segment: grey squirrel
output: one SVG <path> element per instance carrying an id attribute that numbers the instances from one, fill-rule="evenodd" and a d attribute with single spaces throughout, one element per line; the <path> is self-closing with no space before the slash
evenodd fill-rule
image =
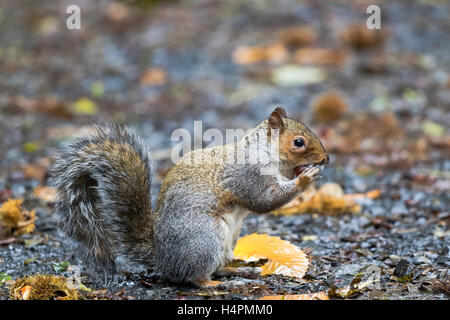
<path id="1" fill-rule="evenodd" d="M 278 107 L 255 128 L 248 131 L 240 141 L 225 145 L 195 150 L 185 155 L 172 167 L 164 178 L 155 209 L 152 211 L 150 192 L 152 167 L 147 147 L 133 132 L 117 125 L 97 126 L 95 133 L 75 138 L 66 144 L 56 156 L 52 170 L 52 182 L 57 191 L 56 211 L 60 218 L 60 228 L 79 245 L 85 261 L 109 270 L 116 270 L 120 256 L 125 256 L 145 266 L 154 266 L 165 280 L 205 287 L 214 272 L 218 271 L 233 259 L 233 251 L 238 238 L 243 219 L 249 212 L 266 213 L 281 207 L 307 188 L 318 177 L 321 170 L 329 161 L 328 155 L 318 137 L 301 122 L 288 118 L 283 107 Z M 244 152 L 246 161 L 256 147 L 269 146 L 275 133 L 278 138 L 279 159 L 275 174 L 261 174 L 262 167 L 273 167 L 273 163 L 264 152 L 257 163 L 229 163 L 223 160 L 224 151 L 229 150 L 234 154 Z M 198 163 L 191 161 L 197 157 L 207 159 Z"/>

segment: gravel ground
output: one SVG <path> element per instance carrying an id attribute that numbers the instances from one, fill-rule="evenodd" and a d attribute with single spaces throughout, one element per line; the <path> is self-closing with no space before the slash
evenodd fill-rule
<path id="1" fill-rule="evenodd" d="M 319 183 L 336 182 L 349 194 L 379 189 L 383 192 L 377 199 L 363 201 L 361 213 L 335 216 L 308 214 L 289 216 L 249 215 L 244 222 L 241 236 L 256 232 L 278 236 L 310 251 L 311 266 L 303 280 L 273 276 L 227 277 L 214 280 L 235 281 L 231 288 L 203 289 L 176 286 L 162 282 L 152 270 L 138 271 L 133 267 L 109 281 L 82 272 L 82 281 L 88 288 L 108 290 L 104 297 L 111 299 L 253 299 L 266 295 L 328 291 L 333 298 L 369 299 L 449 299 L 449 213 L 450 167 L 448 138 L 450 97 L 450 42 L 449 3 L 442 1 L 390 1 L 381 5 L 389 36 L 380 50 L 353 51 L 339 40 L 338 31 L 350 24 L 365 18 L 365 1 L 187 1 L 175 1 L 143 8 L 137 6 L 123 7 L 117 1 L 72 1 L 82 8 L 83 28 L 74 33 L 64 28 L 65 1 L 30 1 L 0 3 L 0 202 L 9 198 L 25 198 L 24 207 L 37 211 L 36 232 L 19 238 L 13 243 L 0 245 L 0 270 L 14 278 L 39 272 L 72 275 L 73 271 L 55 271 L 54 264 L 69 261 L 72 268 L 83 266 L 73 254 L 70 243 L 57 230 L 52 206 L 33 197 L 33 188 L 45 183 L 52 154 L 63 138 L 92 122 L 112 120 L 132 126 L 148 143 L 153 151 L 171 147 L 170 134 L 174 128 L 193 128 L 192 120 L 202 120 L 204 128 L 249 128 L 255 125 L 278 104 L 283 105 L 290 116 L 309 122 L 331 152 L 331 161 Z M 232 61 L 233 51 L 240 46 L 277 44 L 277 31 L 290 26 L 306 24 L 314 28 L 318 34 L 317 47 L 343 49 L 351 55 L 351 62 L 339 67 L 325 66 L 327 79 L 308 86 L 283 86 L 271 81 L 270 74 L 280 65 L 262 64 L 243 66 Z M 327 130 L 355 123 L 353 118 L 326 125 L 313 121 L 309 107 L 316 94 L 335 89 L 345 95 L 353 116 L 387 107 L 397 120 L 382 136 L 382 126 L 368 134 L 370 145 L 351 140 L 336 148 Z M 161 85 L 145 86 L 142 79 L 148 69 L 156 66 L 165 71 L 166 78 Z M 86 96 L 99 107 L 93 115 L 72 112 L 72 103 Z M 445 130 L 444 134 L 432 139 L 425 137 L 421 126 L 427 119 Z M 163 175 L 171 163 L 158 158 L 156 164 L 159 177 L 153 187 L 154 201 Z M 378 279 L 372 285 L 346 294 L 341 292 L 356 279 L 362 283 L 369 279 Z M 0 288 L 0 299 L 6 299 L 8 286 L 4 283 Z M 32 173 L 24 169 L 28 165 L 46 170 Z M 401 131 L 400 139 L 392 133 L 397 126 Z M 358 142 L 359 150 L 349 149 Z M 398 281 L 406 275 L 409 281 Z"/>

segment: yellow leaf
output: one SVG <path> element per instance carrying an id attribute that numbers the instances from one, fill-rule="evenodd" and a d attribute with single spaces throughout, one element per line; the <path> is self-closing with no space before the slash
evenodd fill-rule
<path id="1" fill-rule="evenodd" d="M 94 115 L 98 112 L 98 108 L 96 104 L 92 101 L 87 98 L 81 98 L 74 103 L 73 108 L 75 112 L 79 114 Z"/>
<path id="2" fill-rule="evenodd" d="M 25 235 L 23 234 L 28 234 L 32 233 L 35 229 L 35 223 L 34 225 L 33 221 L 28 221 L 28 223 L 27 224 L 22 226 L 18 229 L 14 231 L 13 235 L 16 236 Z M 34 211 L 31 212 L 34 214 Z"/>
<path id="3" fill-rule="evenodd" d="M 380 196 L 382 190 L 372 190 L 366 193 L 352 194 L 345 194 L 341 187 L 335 183 L 325 183 L 318 191 L 313 187 L 310 188 L 288 204 L 273 212 L 275 214 L 282 214 L 286 215 L 306 213 L 317 213 L 325 215 L 336 215 L 346 213 L 358 213 L 362 208 L 354 201 L 365 198 L 374 199 Z"/>
<path id="4" fill-rule="evenodd" d="M 305 241 L 313 241 L 318 239 L 318 236 L 314 235 L 304 235 L 306 236 L 302 236 L 302 240 Z"/>
<path id="5" fill-rule="evenodd" d="M 9 200 L 2 204 L 1 208 L 0 209 L 0 220 L 2 225 L 7 228 L 13 228 L 22 220 L 22 216 L 20 207 L 23 201 L 24 200 L 18 199 L 9 199 Z"/>
<path id="6" fill-rule="evenodd" d="M 426 134 L 432 136 L 438 137 L 443 136 L 445 132 L 445 128 L 442 126 L 432 121 L 428 120 L 422 124 L 422 131 Z"/>
<path id="7" fill-rule="evenodd" d="M 366 197 L 370 198 L 371 199 L 375 199 L 379 197 L 381 195 L 382 191 L 379 189 L 375 189 L 377 190 L 372 190 L 365 193 Z"/>
<path id="8" fill-rule="evenodd" d="M 262 267 L 261 275 L 276 274 L 298 278 L 302 278 L 307 270 L 309 262 L 304 252 L 294 245 L 287 241 L 283 240 L 278 237 L 269 236 L 264 234 L 257 234 L 256 233 L 240 238 L 234 250 L 234 255 L 236 259 L 247 261 L 252 261 L 266 258 L 270 260 L 264 265 Z"/>
<path id="9" fill-rule="evenodd" d="M 374 189 L 376 190 L 372 190 L 365 193 L 348 194 L 343 197 L 348 201 L 352 201 L 360 199 L 368 198 L 369 199 L 375 199 L 379 197 L 381 195 L 382 191 L 378 189 Z"/>
<path id="10" fill-rule="evenodd" d="M 104 86 L 103 82 L 99 81 L 95 81 L 91 86 L 91 95 L 94 97 L 102 97 L 104 94 Z"/>
<path id="11" fill-rule="evenodd" d="M 29 153 L 33 153 L 40 149 L 40 145 L 34 142 L 27 142 L 23 144 L 23 148 L 24 152 Z"/>
<path id="12" fill-rule="evenodd" d="M 19 199 L 10 199 L 1 205 L 0 210 L 0 225 L 4 227 L 8 232 L 14 236 L 18 236 L 30 233 L 34 231 L 35 227 L 34 223 L 35 219 L 35 211 L 27 211 L 22 209 L 21 206 L 23 200 Z"/>
<path id="13" fill-rule="evenodd" d="M 329 299 L 328 295 L 324 292 L 319 292 L 317 293 L 308 294 L 288 295 L 283 295 L 265 296 L 259 299 L 260 300 L 329 300 Z"/>

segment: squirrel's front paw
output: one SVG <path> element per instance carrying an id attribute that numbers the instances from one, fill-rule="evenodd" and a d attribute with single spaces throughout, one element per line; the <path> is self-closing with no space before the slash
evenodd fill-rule
<path id="1" fill-rule="evenodd" d="M 313 182 L 317 180 L 322 176 L 319 175 L 324 166 L 323 165 L 319 166 L 314 166 L 312 165 L 307 168 L 299 175 L 297 180 L 296 183 L 298 187 L 302 190 L 306 190 L 312 182 Z"/>

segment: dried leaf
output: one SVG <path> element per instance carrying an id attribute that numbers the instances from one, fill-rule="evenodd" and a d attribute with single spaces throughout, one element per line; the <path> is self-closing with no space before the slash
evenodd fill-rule
<path id="1" fill-rule="evenodd" d="M 298 278 L 302 278 L 307 270 L 309 262 L 304 252 L 294 245 L 287 241 L 283 240 L 278 237 L 269 236 L 264 234 L 257 234 L 256 233 L 240 238 L 234 250 L 235 258 L 246 261 L 253 261 L 261 259 L 269 259 L 269 261 L 264 265 L 262 267 L 261 275 L 276 274 Z"/>
<path id="2" fill-rule="evenodd" d="M 27 142 L 23 144 L 23 151 L 27 153 L 34 153 L 40 149 L 41 147 L 39 143 L 35 142 Z"/>
<path id="3" fill-rule="evenodd" d="M 114 23 L 118 23 L 126 21 L 130 16 L 130 14 L 129 10 L 127 6 L 119 2 L 112 2 L 107 5 L 105 13 L 107 19 Z"/>
<path id="4" fill-rule="evenodd" d="M 274 44 L 276 45 L 264 46 L 242 46 L 235 49 L 233 53 L 233 61 L 237 64 L 244 65 L 248 65 L 266 61 L 274 63 L 280 63 L 286 60 L 288 56 L 288 52 L 284 46 L 280 44 Z"/>
<path id="5" fill-rule="evenodd" d="M 3 240 L 0 240 L 0 246 L 3 245 L 5 245 L 13 243 L 17 240 L 15 237 L 9 237 L 11 238 L 7 238 Z M 2 236 L 1 234 L 0 232 L 0 236 Z"/>
<path id="6" fill-rule="evenodd" d="M 288 53 L 286 49 L 283 45 L 279 44 L 275 44 L 267 47 L 265 47 L 265 59 L 270 62 L 275 63 L 280 63 L 286 60 L 288 56 Z"/>
<path id="7" fill-rule="evenodd" d="M 30 212 L 22 209 L 21 206 L 23 200 L 19 199 L 11 199 L 2 204 L 0 208 L 0 225 L 4 227 L 8 233 L 14 236 L 18 236 L 30 233 L 34 231 L 35 227 L 34 222 L 36 218 L 34 210 Z"/>
<path id="8" fill-rule="evenodd" d="M 432 121 L 428 120 L 422 123 L 422 131 L 426 134 L 433 137 L 439 137 L 443 136 L 445 132 L 445 128 L 442 126 Z"/>
<path id="9" fill-rule="evenodd" d="M 24 175 L 26 179 L 34 179 L 42 182 L 45 177 L 47 172 L 46 168 L 43 167 L 39 165 L 29 164 L 25 164 L 22 168 Z"/>
<path id="10" fill-rule="evenodd" d="M 96 104 L 94 102 L 87 98 L 80 98 L 80 99 L 76 101 L 73 105 L 73 109 L 75 113 L 87 115 L 94 115 L 98 113 L 98 108 Z"/>
<path id="11" fill-rule="evenodd" d="M 34 189 L 34 195 L 38 198 L 39 198 L 48 203 L 54 203 L 56 200 L 57 192 L 55 188 L 48 186 L 39 186 Z"/>
<path id="12" fill-rule="evenodd" d="M 311 67 L 301 67 L 293 65 L 286 65 L 279 68 L 275 69 L 272 75 L 272 80 L 276 85 L 283 86 L 287 86 L 306 85 L 318 83 L 324 81 L 326 77 L 325 71 L 319 68 Z"/>
<path id="13" fill-rule="evenodd" d="M 295 60 L 300 64 L 325 65 L 334 65 L 339 66 L 346 62 L 347 58 L 347 54 L 341 50 L 335 50 L 319 48 L 303 48 L 296 51 L 295 56 Z"/>
<path id="14" fill-rule="evenodd" d="M 97 81 L 93 83 L 92 83 L 90 92 L 92 96 L 98 98 L 103 96 L 104 94 L 105 88 L 104 90 L 104 85 L 102 81 Z"/>
<path id="15" fill-rule="evenodd" d="M 235 49 L 233 53 L 233 61 L 237 64 L 244 65 L 248 65 L 260 62 L 264 60 L 265 60 L 265 52 L 263 48 L 261 47 L 251 47 L 243 46 Z"/>
<path id="16" fill-rule="evenodd" d="M 365 154 L 366 159 L 363 161 L 367 164 L 376 164 L 370 161 L 374 153 L 385 155 L 388 151 L 397 150 L 401 146 L 405 136 L 405 131 L 398 121 L 396 115 L 389 110 L 380 114 L 372 112 L 361 112 L 348 114 L 346 118 L 338 122 L 333 128 L 329 128 L 324 131 L 320 138 L 327 150 L 348 154 L 349 153 L 356 153 Z M 395 161 L 400 161 L 403 165 L 406 159 L 398 159 L 402 154 L 398 151 L 395 158 L 387 159 L 386 164 L 392 166 Z M 383 140 L 383 145 L 378 142 Z"/>
<path id="17" fill-rule="evenodd" d="M 358 50 L 373 48 L 375 48 L 383 45 L 388 36 L 388 32 L 384 29 L 376 30 L 378 29 L 368 29 L 365 23 L 358 23 L 348 26 L 341 34 L 341 39 L 350 46 Z"/>
<path id="18" fill-rule="evenodd" d="M 354 201 L 363 198 L 375 198 L 382 192 L 379 190 L 373 190 L 363 194 L 349 194 L 345 195 L 341 187 L 335 183 L 325 183 L 318 191 L 314 186 L 310 188 L 288 204 L 273 212 L 275 214 L 282 214 L 286 215 L 306 213 L 317 213 L 327 215 L 337 215 L 345 213 L 358 213 L 362 208 Z"/>
<path id="19" fill-rule="evenodd" d="M 328 295 L 324 292 L 319 292 L 317 293 L 306 294 L 290 295 L 283 295 L 265 296 L 259 299 L 260 300 L 329 300 L 329 299 Z"/>
<path id="20" fill-rule="evenodd" d="M 316 121 L 327 123 L 333 122 L 339 120 L 344 114 L 348 112 L 349 107 L 347 102 L 342 95 L 336 92 L 327 92 L 317 95 L 313 100 L 311 110 Z"/>
<path id="21" fill-rule="evenodd" d="M 308 26 L 293 26 L 280 30 L 278 34 L 278 38 L 281 42 L 290 47 L 294 48 L 299 47 L 304 45 L 308 45 L 316 41 L 317 37 L 316 31 L 312 28 Z"/>
<path id="22" fill-rule="evenodd" d="M 304 235 L 306 236 L 302 236 L 302 241 L 314 241 L 318 239 L 318 236 L 316 235 Z"/>
<path id="23" fill-rule="evenodd" d="M 28 259 L 27 258 L 24 262 L 24 265 L 27 265 L 37 260 L 37 259 L 36 257 L 32 257 Z"/>
<path id="24" fill-rule="evenodd" d="M 153 67 L 153 68 L 148 69 L 145 74 L 143 74 L 140 80 L 141 85 L 146 86 L 159 86 L 164 85 L 167 81 L 167 77 L 166 72 L 162 69 L 157 67 Z"/>
<path id="25" fill-rule="evenodd" d="M 46 114 L 51 116 L 68 119 L 72 116 L 69 111 L 66 104 L 62 101 L 57 98 L 52 96 L 48 96 L 41 98 L 33 99 L 27 98 L 23 96 L 14 96 L 9 102 L 10 105 L 26 112 L 38 112 Z"/>

